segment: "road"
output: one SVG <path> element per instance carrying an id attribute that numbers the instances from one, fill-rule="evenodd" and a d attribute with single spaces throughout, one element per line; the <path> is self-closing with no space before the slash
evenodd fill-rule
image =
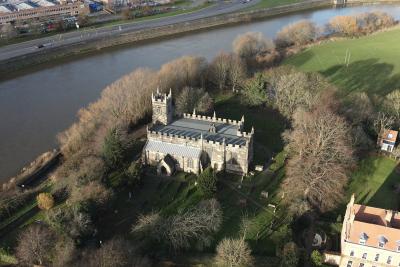
<path id="1" fill-rule="evenodd" d="M 164 26 L 177 23 L 186 22 L 222 14 L 231 13 L 258 3 L 261 0 L 253 0 L 243 5 L 242 0 L 233 0 L 229 2 L 219 0 L 212 6 L 189 13 L 138 22 L 134 22 L 134 21 L 111 26 L 107 26 L 95 29 L 88 28 L 65 33 L 24 42 L 1 47 L 0 48 L 0 61 L 7 60 L 15 57 L 28 55 L 39 51 L 66 45 L 89 41 L 96 38 L 112 38 L 124 34 L 140 30 L 156 27 Z M 43 48 L 38 48 L 37 45 L 43 45 Z"/>

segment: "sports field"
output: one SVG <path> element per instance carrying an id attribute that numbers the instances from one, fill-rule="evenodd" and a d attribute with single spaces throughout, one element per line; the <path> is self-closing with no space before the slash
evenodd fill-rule
<path id="1" fill-rule="evenodd" d="M 311 47 L 300 53 L 285 60 L 284 64 L 291 64 L 305 71 L 314 71 L 319 72 L 328 78 L 341 89 L 344 95 L 354 91 L 364 91 L 370 94 L 375 94 L 384 95 L 390 92 L 394 89 L 400 88 L 400 27 L 395 29 L 378 33 L 369 36 L 358 38 L 333 41 Z"/>

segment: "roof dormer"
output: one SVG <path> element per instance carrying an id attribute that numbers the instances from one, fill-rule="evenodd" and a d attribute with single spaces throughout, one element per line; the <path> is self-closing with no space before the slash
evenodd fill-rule
<path id="1" fill-rule="evenodd" d="M 366 240 L 367 241 L 369 237 L 368 236 L 365 232 L 362 232 L 360 235 L 359 243 L 363 245 L 366 244 Z"/>
<path id="2" fill-rule="evenodd" d="M 385 236 L 381 235 L 378 237 L 378 244 L 379 248 L 384 248 L 386 244 L 388 241 L 388 240 Z"/>

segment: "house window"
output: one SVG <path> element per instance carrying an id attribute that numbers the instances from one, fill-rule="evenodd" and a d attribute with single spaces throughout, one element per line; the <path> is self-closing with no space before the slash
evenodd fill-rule
<path id="1" fill-rule="evenodd" d="M 353 258 L 354 254 L 354 251 L 351 251 L 350 253 L 350 257 L 351 255 Z"/>
<path id="2" fill-rule="evenodd" d="M 193 162 L 192 158 L 188 158 L 187 164 L 188 168 L 193 168 Z"/>
<path id="3" fill-rule="evenodd" d="M 378 261 L 379 259 L 379 254 L 376 254 L 375 259 L 375 261 Z"/>
<path id="4" fill-rule="evenodd" d="M 352 267 L 352 261 L 348 261 L 347 266 L 348 267 Z"/>
<path id="5" fill-rule="evenodd" d="M 387 264 L 391 264 L 392 256 L 389 256 L 387 260 Z"/>
<path id="6" fill-rule="evenodd" d="M 368 236 L 365 232 L 362 232 L 360 236 L 359 243 L 360 244 L 365 245 L 366 242 L 369 237 Z"/>
<path id="7" fill-rule="evenodd" d="M 367 253 L 363 253 L 362 258 L 365 259 L 367 258 Z"/>

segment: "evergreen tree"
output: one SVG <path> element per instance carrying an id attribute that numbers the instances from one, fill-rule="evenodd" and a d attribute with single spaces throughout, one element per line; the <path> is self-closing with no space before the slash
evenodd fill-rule
<path id="1" fill-rule="evenodd" d="M 217 189 L 217 179 L 215 174 L 211 167 L 207 167 L 198 177 L 198 184 L 199 188 L 203 194 L 203 195 L 207 197 L 211 197 L 216 193 Z"/>
<path id="2" fill-rule="evenodd" d="M 103 148 L 103 156 L 106 163 L 108 167 L 112 169 L 118 167 L 122 161 L 124 156 L 124 145 L 119 132 L 117 128 L 112 128 L 107 134 L 104 141 Z"/>

